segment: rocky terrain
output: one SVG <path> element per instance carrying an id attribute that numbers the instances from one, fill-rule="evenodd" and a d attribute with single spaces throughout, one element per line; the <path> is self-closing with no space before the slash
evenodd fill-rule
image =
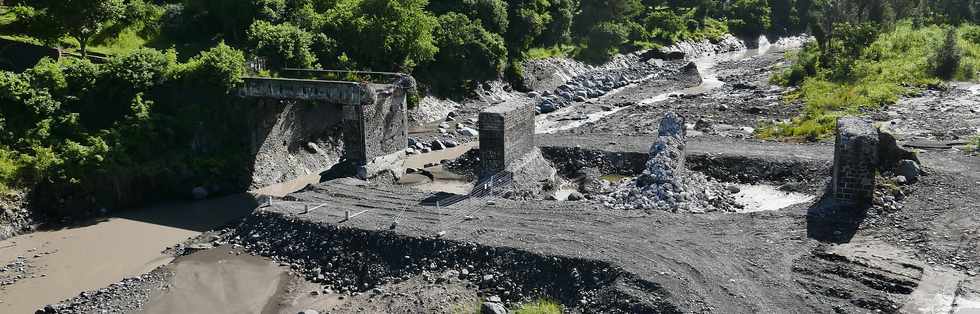
<path id="1" fill-rule="evenodd" d="M 904 98 L 895 106 L 863 115 L 883 124 L 901 146 L 917 151 L 917 162 L 898 162 L 911 157 L 888 151 L 895 164 L 879 171 L 873 201 L 867 208 L 842 216 L 825 196 L 835 149 L 831 143 L 783 143 L 754 139 L 754 129 L 763 123 L 788 119 L 800 113 L 801 104 L 780 101 L 788 90 L 767 84 L 772 71 L 785 66 L 784 51 L 799 46 L 800 37 L 747 51 L 731 42 L 715 46 L 684 45 L 658 56 L 624 55 L 598 68 L 561 60 L 538 61 L 530 66 L 529 94 L 493 82 L 474 100 L 458 103 L 427 99 L 417 111 L 409 145 L 419 155 L 477 140 L 475 115 L 484 107 L 504 101 L 535 101 L 538 109 L 536 142 L 550 179 L 536 178 L 449 206 L 427 206 L 444 194 L 377 181 L 341 179 L 321 183 L 260 205 L 256 212 L 231 225 L 171 249 L 174 255 L 187 256 L 220 250 L 224 262 L 247 256 L 281 278 L 261 305 L 264 312 L 293 313 L 406 312 L 452 313 L 515 309 L 533 300 L 552 299 L 572 313 L 967 313 L 980 312 L 980 231 L 980 160 L 961 151 L 965 139 L 978 133 L 976 86 L 963 84 Z M 148 274 L 41 309 L 56 313 L 131 312 L 160 304 L 180 272 L 181 259 Z M 642 188 L 677 182 L 679 175 L 689 188 L 714 188 L 726 205 L 714 209 L 678 210 L 684 198 Z M 807 197 L 774 210 L 737 211 L 739 197 L 753 197 L 750 191 L 771 191 L 757 195 L 764 202 L 783 201 L 791 192 Z M 413 169 L 422 173 L 443 169 L 474 177 L 479 154 L 472 150 L 450 162 Z M 608 204 L 611 198 L 620 202 L 636 195 L 671 201 L 666 210 L 629 210 Z M 669 111 L 682 119 L 669 119 L 666 128 L 661 120 Z"/>

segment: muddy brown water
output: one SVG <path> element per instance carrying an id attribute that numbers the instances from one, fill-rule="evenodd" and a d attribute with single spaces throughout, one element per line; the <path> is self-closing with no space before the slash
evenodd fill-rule
<path id="1" fill-rule="evenodd" d="M 276 301 L 285 290 L 291 278 L 286 269 L 267 259 L 237 252 L 229 247 L 218 247 L 178 258 L 166 267 L 175 273 L 171 288 L 151 297 L 143 309 L 143 313 L 152 314 L 186 313 L 277 313 L 279 305 Z"/>
<path id="2" fill-rule="evenodd" d="M 6 264 L 21 256 L 25 258 L 35 267 L 32 272 L 35 277 L 22 279 L 13 284 L 0 288 L 0 313 L 30 313 L 39 308 L 74 296 L 83 291 L 99 289 L 126 278 L 141 275 L 172 260 L 170 256 L 161 252 L 167 248 L 207 230 L 245 216 L 256 207 L 252 196 L 242 194 L 196 202 L 175 202 L 126 212 L 106 218 L 89 221 L 81 225 L 55 230 L 41 231 L 0 241 L 0 263 Z"/>

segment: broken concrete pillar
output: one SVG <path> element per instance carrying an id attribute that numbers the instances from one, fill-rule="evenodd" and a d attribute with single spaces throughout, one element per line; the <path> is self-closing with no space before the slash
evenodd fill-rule
<path id="1" fill-rule="evenodd" d="M 504 170 L 514 161 L 519 159 L 534 149 L 534 133 L 535 129 L 534 118 L 534 105 L 530 102 L 506 102 L 486 109 L 479 114 L 479 123 L 481 175 L 491 175 Z"/>
<path id="2" fill-rule="evenodd" d="M 832 186 L 833 197 L 835 201 L 849 205 L 869 205 L 874 193 L 876 172 L 878 165 L 878 151 L 879 135 L 872 123 L 853 117 L 842 117 L 837 120 Z"/>
<path id="3" fill-rule="evenodd" d="M 642 186 L 646 186 L 650 184 L 660 184 L 673 183 L 677 182 L 677 178 L 683 172 L 685 159 L 685 151 L 686 131 L 684 119 L 672 112 L 668 112 L 661 120 L 658 132 L 658 137 L 650 149 L 650 158 L 647 163 L 645 172 L 638 179 L 638 185 Z"/>

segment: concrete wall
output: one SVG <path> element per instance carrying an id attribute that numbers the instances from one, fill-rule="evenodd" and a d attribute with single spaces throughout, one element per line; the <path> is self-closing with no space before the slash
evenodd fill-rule
<path id="1" fill-rule="evenodd" d="M 486 109 L 479 114 L 480 151 L 481 155 L 481 175 L 489 175 L 506 169 L 512 162 L 521 158 L 535 147 L 534 138 L 534 129 L 535 131 L 533 104 L 529 102 L 507 102 Z"/>
<path id="2" fill-rule="evenodd" d="M 832 186 L 833 197 L 835 201 L 851 205 L 869 205 L 872 198 L 875 185 L 875 173 L 878 167 L 878 132 L 870 122 L 852 117 L 843 117 L 837 120 Z"/>

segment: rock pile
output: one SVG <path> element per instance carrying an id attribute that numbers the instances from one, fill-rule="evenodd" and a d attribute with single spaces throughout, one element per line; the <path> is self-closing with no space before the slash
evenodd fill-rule
<path id="1" fill-rule="evenodd" d="M 669 111 L 660 122 L 658 137 L 650 150 L 650 157 L 642 174 L 634 180 L 623 183 L 612 193 L 604 197 L 604 202 L 607 207 L 618 209 L 650 209 L 670 211 L 700 212 L 719 211 L 733 211 L 736 206 L 730 192 L 721 185 L 710 180 L 701 173 L 685 171 L 685 146 L 686 136 L 684 119 Z"/>
<path id="2" fill-rule="evenodd" d="M 540 102 L 536 107 L 537 113 L 548 113 L 573 104 L 577 102 L 584 102 L 588 99 L 602 96 L 616 88 L 623 87 L 641 78 L 632 78 L 620 73 L 591 73 L 593 74 L 579 76 L 560 86 L 553 91 L 546 91 L 541 95 Z"/>

